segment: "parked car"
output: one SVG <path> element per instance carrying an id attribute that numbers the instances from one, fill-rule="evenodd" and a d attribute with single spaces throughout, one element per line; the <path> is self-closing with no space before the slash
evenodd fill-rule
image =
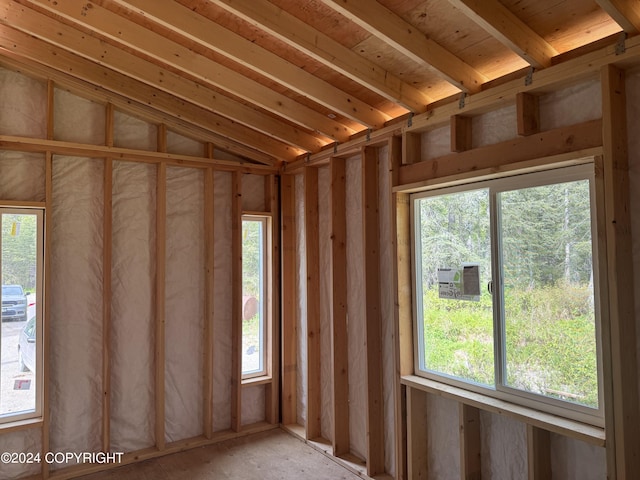
<path id="1" fill-rule="evenodd" d="M 1 321 L 27 321 L 27 298 L 21 285 L 2 285 L 2 290 L 1 294 L 2 300 L 2 304 Z"/>
<path id="2" fill-rule="evenodd" d="M 36 317 L 32 316 L 21 331 L 18 343 L 18 353 L 20 369 L 23 372 L 30 371 L 35 373 L 36 341 Z"/>

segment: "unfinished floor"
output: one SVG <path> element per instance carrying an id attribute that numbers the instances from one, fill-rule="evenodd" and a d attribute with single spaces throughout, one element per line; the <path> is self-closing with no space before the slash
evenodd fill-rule
<path id="1" fill-rule="evenodd" d="M 280 429 L 270 431 L 191 450 L 117 468 L 96 474 L 80 477 L 85 480 L 117 479 L 122 480 L 223 480 L 227 479 L 260 480 L 308 479 L 317 480 L 355 480 L 361 478 L 343 467 L 308 445 Z"/>

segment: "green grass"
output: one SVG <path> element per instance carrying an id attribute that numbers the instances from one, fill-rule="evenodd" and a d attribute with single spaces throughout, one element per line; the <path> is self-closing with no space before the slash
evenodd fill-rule
<path id="1" fill-rule="evenodd" d="M 596 408 L 598 401 L 595 329 L 590 290 L 585 286 L 559 285 L 529 290 L 510 289 L 505 292 L 507 385 L 520 389 L 587 405 Z M 424 297 L 425 361 L 428 369 L 487 385 L 494 385 L 493 315 L 490 294 L 484 294 L 479 302 L 438 299 L 437 288 L 427 291 Z"/>

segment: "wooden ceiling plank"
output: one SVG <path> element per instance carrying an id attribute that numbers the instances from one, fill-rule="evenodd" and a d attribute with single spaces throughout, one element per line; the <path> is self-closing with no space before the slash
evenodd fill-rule
<path id="1" fill-rule="evenodd" d="M 432 98 L 382 67 L 370 61 L 285 11 L 270 2 L 257 3 L 252 0 L 209 0 L 215 5 L 259 28 L 324 65 L 337 71 L 348 78 L 375 92 L 388 100 L 399 104 L 411 112 L 420 113 L 426 111 L 426 105 L 432 102 Z"/>
<path id="2" fill-rule="evenodd" d="M 637 34 L 640 30 L 640 3 L 636 0 L 596 0 L 596 2 L 609 16 L 613 18 L 618 25 L 628 34 Z"/>
<path id="3" fill-rule="evenodd" d="M 77 8 L 78 4 L 74 2 L 50 2 L 46 0 L 23 0 L 27 3 L 44 8 L 48 11 L 61 15 L 71 21 L 85 26 L 109 38 L 157 61 L 182 71 L 206 84 L 222 89 L 288 120 L 339 141 L 346 141 L 355 131 L 328 117 L 264 86 L 218 63 L 212 61 L 194 52 L 92 3 L 88 3 L 92 8 Z M 45 35 L 36 25 L 34 18 L 39 18 L 38 23 L 49 23 L 47 41 L 81 53 L 85 48 L 83 43 L 89 41 L 91 37 L 29 9 L 10 3 L 1 10 L 7 25 L 14 25 L 9 17 L 23 18 L 20 29 L 41 38 Z M 100 42 L 101 49 L 89 58 L 101 63 L 121 52 L 120 48 L 112 47 L 105 42 Z M 132 55 L 134 62 L 125 67 L 123 73 L 135 68 L 140 59 Z M 159 77 L 161 83 L 166 80 Z"/>
<path id="4" fill-rule="evenodd" d="M 508 48 L 517 54 L 535 68 L 545 68 L 550 66 L 552 57 L 558 54 L 554 47 L 547 42 L 501 3 L 497 0 L 447 0 L 454 6 Z"/>
<path id="5" fill-rule="evenodd" d="M 299 155 L 301 151 L 279 141 L 257 132 L 171 95 L 89 61 L 16 30 L 4 28 L 0 30 L 0 49 L 6 58 L 18 59 L 32 71 L 40 64 L 42 71 L 41 75 L 59 82 L 64 85 L 73 82 L 72 86 L 90 95 L 102 89 L 106 90 L 107 100 L 124 109 L 138 111 L 148 116 L 151 109 L 178 118 L 173 125 L 178 129 L 185 129 L 186 124 L 191 124 L 209 132 L 212 141 L 221 147 L 225 145 L 229 150 L 264 163 L 270 160 L 256 154 L 258 150 L 272 157 L 285 159 Z M 136 106 L 135 101 L 147 107 L 143 110 Z M 246 145 L 246 149 L 235 145 L 234 141 Z M 161 115 L 155 114 L 159 121 L 166 121 Z"/>
<path id="6" fill-rule="evenodd" d="M 472 67 L 437 43 L 430 39 L 423 33 L 390 10 L 377 2 L 368 0 L 319 0 L 325 4 L 387 43 L 400 52 L 423 66 L 432 70 L 450 83 L 465 92 L 477 92 L 488 79 Z"/>
<path id="7" fill-rule="evenodd" d="M 141 14 L 155 22 L 198 44 L 227 57 L 240 64 L 330 109 L 339 114 L 370 128 L 381 128 L 391 117 L 295 65 L 283 58 L 193 11 L 173 1 L 159 2 L 155 0 L 113 0 L 116 4 Z"/>
<path id="8" fill-rule="evenodd" d="M 100 41 L 94 37 L 85 35 L 73 28 L 57 24 L 54 20 L 31 10 L 28 15 L 17 8 L 7 8 L 2 13 L 0 21 L 79 55 L 142 82 L 177 96 L 183 99 L 241 123 L 260 132 L 307 151 L 316 151 L 331 141 L 301 131 L 297 128 L 284 124 L 276 119 L 230 99 L 199 84 Z"/>

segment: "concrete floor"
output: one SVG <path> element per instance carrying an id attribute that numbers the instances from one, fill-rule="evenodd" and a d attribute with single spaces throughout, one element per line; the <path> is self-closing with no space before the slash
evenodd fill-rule
<path id="1" fill-rule="evenodd" d="M 280 429 L 270 431 L 191 450 L 109 470 L 96 474 L 80 477 L 84 480 L 104 480 L 108 479 L 127 480 L 297 480 L 363 480 L 358 476 L 352 473 L 313 448 Z"/>

